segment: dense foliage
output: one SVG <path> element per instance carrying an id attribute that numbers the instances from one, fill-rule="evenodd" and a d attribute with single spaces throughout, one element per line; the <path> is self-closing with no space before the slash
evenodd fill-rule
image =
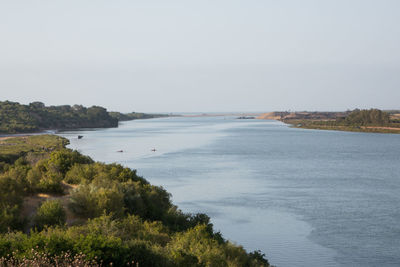
<path id="1" fill-rule="evenodd" d="M 33 219 L 35 227 L 40 230 L 47 226 L 59 225 L 61 226 L 65 224 L 66 222 L 66 213 L 62 205 L 61 201 L 57 200 L 48 200 L 44 202 L 37 209 L 35 217 Z"/>
<path id="2" fill-rule="evenodd" d="M 108 112 L 104 107 L 94 106 L 87 108 L 80 105 L 46 106 L 40 102 L 33 102 L 28 105 L 24 105 L 14 102 L 6 101 L 0 103 L 0 133 L 15 133 L 34 132 L 46 129 L 65 129 L 88 128 L 118 127 L 118 121 L 125 121 L 137 119 L 146 119 L 167 116 L 162 114 L 154 114 L 138 113 L 134 112 L 125 114 L 118 112 Z"/>
<path id="3" fill-rule="evenodd" d="M 302 128 L 320 129 L 337 130 L 354 131 L 371 132 L 394 133 L 400 133 L 400 121 L 399 117 L 389 113 L 376 109 L 362 110 L 357 109 L 345 113 L 346 115 L 335 118 L 337 119 L 323 120 L 314 119 L 306 120 L 308 119 L 296 120 L 285 120 L 285 122 L 295 125 Z"/>
<path id="4" fill-rule="evenodd" d="M 87 108 L 80 105 L 68 106 L 70 105 L 54 106 L 50 106 L 46 107 L 42 102 L 34 102 L 27 105 L 22 105 L 15 102 L 6 101 L 4 102 L 0 102 L 0 132 L 7 133 L 28 132 L 32 132 L 44 129 L 60 129 L 81 128 L 88 127 L 92 128 L 101 127 L 118 127 L 118 120 L 109 115 L 106 109 L 98 106 L 94 106 Z"/>
<path id="5" fill-rule="evenodd" d="M 358 126 L 366 126 L 370 125 L 379 126 L 384 126 L 389 124 L 390 122 L 390 115 L 387 113 L 378 109 L 362 110 L 356 109 L 350 113 L 344 118 L 340 118 L 336 120 L 337 125 L 338 124 L 343 124 L 349 126 L 355 125 Z"/>
<path id="6" fill-rule="evenodd" d="M 74 262 L 76 258 L 80 260 L 100 264 L 126 265 L 136 261 L 142 266 L 269 266 L 268 262 L 259 251 L 247 253 L 243 248 L 223 239 L 220 233 L 214 231 L 209 217 L 204 214 L 185 214 L 172 204 L 170 194 L 161 187 L 151 185 L 143 178 L 137 175 L 136 171 L 117 164 L 107 164 L 95 162 L 86 156 L 61 146 L 32 160 L 32 155 L 28 153 L 22 154 L 16 161 L 2 162 L 0 166 L 0 249 L 0 262 L 33 262 L 40 261 L 54 263 L 55 259 L 65 262 Z M 29 212 L 29 205 L 39 198 L 40 202 Z M 47 140 L 52 138 L 48 136 L 42 136 Z M 21 138 L 13 138 L 15 143 Z"/>

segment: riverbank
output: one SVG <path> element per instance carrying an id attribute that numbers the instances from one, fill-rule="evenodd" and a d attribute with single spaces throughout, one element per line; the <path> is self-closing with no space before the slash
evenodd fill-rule
<path id="1" fill-rule="evenodd" d="M 377 109 L 371 109 L 369 110 L 358 110 L 342 112 L 274 112 L 266 113 L 258 117 L 258 119 L 275 120 L 281 121 L 296 128 L 324 130 L 347 131 L 356 132 L 379 133 L 400 133 L 400 123 L 398 111 L 385 112 Z"/>
<path id="2" fill-rule="evenodd" d="M 317 124 L 322 122 L 321 121 L 317 121 L 295 120 L 285 120 L 284 123 L 288 124 L 292 127 L 297 128 L 307 129 L 326 130 L 342 131 L 355 132 L 378 133 L 383 133 L 400 134 L 400 127 L 396 127 L 374 126 L 353 126 L 331 125 Z"/>
<path id="3" fill-rule="evenodd" d="M 260 113 L 246 113 L 236 112 L 238 113 L 233 112 L 230 112 L 226 113 L 184 113 L 178 116 L 185 117 L 227 117 L 257 117 L 263 115 Z"/>

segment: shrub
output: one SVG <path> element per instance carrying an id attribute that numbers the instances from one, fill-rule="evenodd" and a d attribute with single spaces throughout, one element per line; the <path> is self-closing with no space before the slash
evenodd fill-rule
<path id="1" fill-rule="evenodd" d="M 29 168 L 30 167 L 20 164 L 22 165 L 15 165 L 8 170 L 5 174 L 7 176 L 13 179 L 20 189 L 22 194 L 26 193 L 29 190 L 27 182 L 27 175 Z"/>
<path id="2" fill-rule="evenodd" d="M 0 173 L 3 172 L 7 171 L 10 166 L 10 165 L 5 162 L 0 160 Z"/>
<path id="3" fill-rule="evenodd" d="M 127 257 L 135 262 L 139 262 L 138 266 L 144 266 L 161 267 L 178 266 L 170 261 L 168 255 L 164 253 L 163 249 L 149 242 L 141 240 L 130 240 L 127 244 L 127 250 L 128 254 Z M 192 265 L 185 265 L 188 266 L 194 266 Z"/>
<path id="4" fill-rule="evenodd" d="M 1 205 L 0 208 L 0 233 L 2 232 L 3 233 L 8 231 L 9 230 L 18 229 L 22 228 L 23 224 L 22 218 L 21 220 L 19 216 L 20 208 L 20 207 L 16 205 L 12 206 L 6 205 Z"/>
<path id="5" fill-rule="evenodd" d="M 94 177 L 96 175 L 96 171 L 94 167 L 92 166 L 95 164 L 74 164 L 66 174 L 65 177 L 64 181 L 71 184 L 78 184 L 86 182 L 90 182 Z"/>
<path id="6" fill-rule="evenodd" d="M 124 213 L 123 193 L 118 190 L 117 185 L 110 188 L 102 188 L 104 187 L 97 188 L 93 186 L 89 185 L 82 185 L 74 190 L 71 194 L 69 206 L 72 211 L 75 214 L 82 217 L 91 218 L 97 217 L 105 213 L 108 214 L 112 214 L 116 217 L 121 217 Z"/>
<path id="7" fill-rule="evenodd" d="M 50 172 L 45 173 L 47 174 L 42 174 L 42 176 L 39 182 L 36 187 L 38 192 L 53 193 L 63 193 L 63 188 L 61 183 L 63 179 L 62 175 L 60 173 Z"/>
<path id="8" fill-rule="evenodd" d="M 45 226 L 60 225 L 64 225 L 66 221 L 66 213 L 63 207 L 61 202 L 58 200 L 49 200 L 42 203 L 42 204 L 37 211 L 34 221 L 35 226 L 39 229 L 43 229 Z"/>
<path id="9" fill-rule="evenodd" d="M 93 161 L 90 157 L 82 155 L 77 151 L 72 151 L 68 149 L 65 149 L 51 153 L 50 158 L 47 163 L 48 165 L 53 167 L 58 171 L 65 175 L 74 164 L 86 164 L 93 163 Z"/>
<path id="10" fill-rule="evenodd" d="M 98 234 L 88 234 L 86 235 L 80 235 L 76 241 L 75 239 L 74 250 L 77 254 L 82 253 L 88 257 L 88 259 L 100 259 L 103 263 L 108 264 L 113 263 L 113 265 L 122 266 L 126 262 L 130 260 L 126 258 L 129 254 L 129 248 L 123 244 L 121 239 L 114 237 L 110 237 Z"/>
<path id="11" fill-rule="evenodd" d="M 199 225 L 185 232 L 176 234 L 172 240 L 168 245 L 168 248 L 172 256 L 173 255 L 178 255 L 182 253 L 182 251 L 193 256 L 197 257 L 199 263 L 208 266 L 227 266 L 226 261 L 225 254 L 222 247 L 216 240 L 212 239 L 210 234 L 208 232 L 206 225 Z"/>
<path id="12" fill-rule="evenodd" d="M 17 180 L 12 178 L 7 175 L 2 175 L 4 176 L 0 176 L 0 232 L 4 232 L 9 229 L 18 229 L 22 227 L 22 220 L 18 217 L 22 206 L 23 186 L 19 184 Z"/>

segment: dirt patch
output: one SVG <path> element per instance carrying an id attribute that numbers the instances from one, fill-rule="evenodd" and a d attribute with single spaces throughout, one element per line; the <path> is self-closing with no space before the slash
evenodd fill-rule
<path id="1" fill-rule="evenodd" d="M 265 113 L 257 117 L 257 119 L 272 120 L 281 120 L 283 117 L 288 115 L 290 113 L 286 112 L 268 112 L 270 113 Z"/>
<path id="2" fill-rule="evenodd" d="M 28 136 L 6 136 L 4 137 L 0 137 L 0 142 L 8 139 L 17 138 L 27 139 Z"/>

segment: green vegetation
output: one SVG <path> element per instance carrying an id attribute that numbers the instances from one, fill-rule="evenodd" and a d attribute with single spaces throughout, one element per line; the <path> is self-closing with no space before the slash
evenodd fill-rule
<path id="1" fill-rule="evenodd" d="M 340 124 L 347 126 L 385 126 L 389 124 L 390 122 L 390 115 L 387 113 L 377 109 L 364 110 L 360 110 L 356 109 L 346 116 L 347 117 L 337 119 L 335 123 Z"/>
<path id="2" fill-rule="evenodd" d="M 118 121 L 124 121 L 128 120 L 152 118 L 166 116 L 161 114 L 130 113 L 124 114 L 117 112 L 108 112 L 104 107 L 94 106 L 88 108 L 78 105 L 46 106 L 40 102 L 34 102 L 27 105 L 23 105 L 16 102 L 5 101 L 3 102 L 0 101 L 0 133 L 20 133 L 35 132 L 47 129 L 66 129 L 89 128 L 97 128 L 118 127 Z"/>
<path id="3" fill-rule="evenodd" d="M 147 119 L 161 117 L 166 117 L 169 115 L 161 114 L 150 114 L 133 112 L 124 114 L 125 113 L 115 112 L 109 112 L 110 116 L 114 117 L 115 118 L 119 120 L 117 121 L 128 121 L 138 119 Z"/>
<path id="4" fill-rule="evenodd" d="M 10 138 L 6 137 L 2 138 L 0 136 L 0 162 L 5 162 L 9 163 L 13 162 L 24 155 L 28 161 L 32 161 L 40 159 L 42 156 L 46 155 L 51 151 L 62 148 L 70 142 L 68 140 L 54 135 L 34 135 L 32 136 L 26 136 L 18 138 Z"/>
<path id="5" fill-rule="evenodd" d="M 34 220 L 34 224 L 36 228 L 41 230 L 46 226 L 50 226 L 57 225 L 61 226 L 65 224 L 66 222 L 66 213 L 63 207 L 61 202 L 58 200 L 49 200 L 44 202 L 43 202 L 37 210 L 36 214 L 33 220 Z"/>
<path id="6" fill-rule="evenodd" d="M 80 105 L 68 106 L 70 105 L 56 106 L 52 106 L 46 107 L 42 102 L 33 102 L 28 105 L 24 105 L 14 102 L 4 101 L 6 102 L 0 102 L 0 132 L 7 133 L 30 132 L 39 131 L 45 129 L 66 129 L 77 128 L 118 127 L 118 120 L 110 116 L 106 109 L 98 106 L 93 106 L 89 108 L 86 108 Z"/>
<path id="7" fill-rule="evenodd" d="M 259 250 L 248 254 L 242 247 L 225 240 L 219 232 L 215 232 L 208 216 L 204 214 L 186 214 L 179 210 L 171 201 L 170 194 L 161 187 L 151 185 L 144 178 L 137 175 L 136 171 L 117 164 L 107 164 L 96 162 L 78 152 L 65 148 L 67 140 L 54 136 L 42 135 L 33 139 L 11 138 L 3 141 L 8 143 L 12 152 L 8 152 L 7 161 L 0 161 L 0 264 L 11 265 L 10 262 L 17 262 L 19 266 L 27 262 L 31 265 L 50 266 L 59 262 L 61 267 L 73 262 L 79 262 L 94 266 L 112 264 L 116 266 L 139 263 L 139 266 L 270 266 Z"/>
<path id="8" fill-rule="evenodd" d="M 377 109 L 363 110 L 357 109 L 351 112 L 348 112 L 345 116 L 330 120 L 309 120 L 305 119 L 299 120 L 294 120 L 288 119 L 283 121 L 290 124 L 291 124 L 299 128 L 316 129 L 349 131 L 366 132 L 389 133 L 400 133 L 400 120 L 397 116 L 392 116 L 388 113 Z"/>

